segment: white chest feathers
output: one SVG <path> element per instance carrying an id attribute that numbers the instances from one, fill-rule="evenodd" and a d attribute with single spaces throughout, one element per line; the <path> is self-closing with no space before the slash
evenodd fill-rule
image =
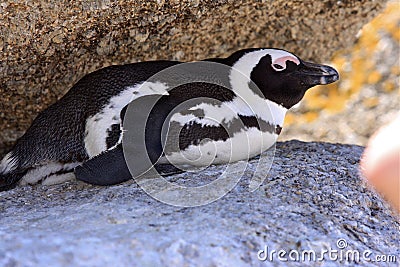
<path id="1" fill-rule="evenodd" d="M 256 128 L 248 128 L 236 133 L 231 137 L 225 140 L 218 140 L 206 139 L 198 145 L 191 145 L 185 149 L 165 155 L 164 157 L 160 159 L 159 163 L 166 163 L 167 161 L 175 165 L 183 167 L 190 166 L 207 166 L 211 164 L 220 164 L 242 160 L 246 160 L 260 154 L 272 146 L 276 142 L 278 135 L 274 133 L 264 132 L 261 131 Z"/>
<path id="2" fill-rule="evenodd" d="M 274 103 L 267 100 L 262 100 L 263 107 L 256 107 L 262 116 L 257 116 L 251 108 L 240 101 L 237 97 L 233 101 L 225 102 L 217 106 L 205 103 L 200 104 L 188 110 L 195 113 L 177 113 L 172 116 L 171 122 L 176 122 L 180 128 L 171 130 L 171 123 L 170 128 L 169 135 L 178 135 L 175 133 L 187 133 L 193 140 L 193 144 L 187 145 L 182 149 L 177 148 L 167 149 L 160 163 L 169 162 L 179 166 L 207 166 L 211 164 L 220 164 L 242 160 L 246 160 L 260 154 L 272 146 L 276 141 L 281 129 L 286 111 L 286 109 Z M 171 136 L 180 140 L 178 136 Z M 194 140 L 199 137 L 201 140 Z"/>

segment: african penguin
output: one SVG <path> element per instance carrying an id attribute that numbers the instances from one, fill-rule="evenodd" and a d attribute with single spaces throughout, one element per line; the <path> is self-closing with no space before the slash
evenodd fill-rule
<path id="1" fill-rule="evenodd" d="M 307 62 L 284 50 L 264 48 L 253 48 L 238 51 L 226 58 L 214 58 L 201 61 L 225 65 L 229 71 L 222 73 L 220 79 L 226 81 L 228 86 L 203 82 L 192 82 L 171 88 L 167 83 L 149 78 L 162 71 L 185 64 L 177 61 L 153 61 L 106 67 L 85 76 L 74 85 L 62 98 L 39 114 L 24 135 L 18 139 L 14 147 L 0 162 L 0 191 L 12 188 L 18 184 L 34 184 L 40 182 L 47 184 L 57 183 L 76 177 L 81 180 L 94 184 L 105 185 L 117 184 L 133 177 L 125 164 L 122 142 L 125 130 L 135 125 L 123 125 L 130 122 L 123 119 L 129 106 L 136 110 L 136 114 L 141 117 L 141 108 L 147 109 L 148 103 L 156 103 L 146 114 L 148 121 L 145 125 L 145 141 L 146 151 L 137 151 L 138 155 L 146 152 L 160 174 L 169 174 L 183 171 L 186 165 L 202 166 L 240 160 L 260 154 L 274 144 L 281 130 L 286 111 L 301 100 L 307 89 L 320 84 L 329 84 L 339 79 L 338 71 L 328 66 Z M 178 143 L 166 152 L 165 148 L 169 146 L 168 139 L 164 147 L 160 135 L 167 119 L 169 124 L 168 135 Z M 266 106 L 273 116 L 268 116 L 265 111 Z M 191 76 L 197 76 L 189 70 Z"/>

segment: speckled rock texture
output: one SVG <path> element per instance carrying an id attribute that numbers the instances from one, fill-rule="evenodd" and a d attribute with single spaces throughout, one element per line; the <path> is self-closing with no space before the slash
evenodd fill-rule
<path id="1" fill-rule="evenodd" d="M 273 260 L 259 261 L 256 254 L 267 246 L 269 250 L 299 251 L 312 250 L 319 255 L 324 250 L 336 250 L 337 255 L 344 255 L 350 251 L 357 251 L 361 256 L 366 250 L 370 261 L 361 260 L 358 266 L 398 266 L 400 251 L 400 223 L 381 198 L 368 188 L 358 174 L 358 164 L 363 148 L 358 146 L 323 143 L 305 143 L 297 141 L 278 143 L 274 163 L 269 171 L 265 166 L 260 167 L 266 178 L 260 189 L 249 192 L 249 172 L 245 172 L 244 176 L 233 190 L 221 199 L 208 205 L 192 208 L 181 208 L 167 205 L 157 201 L 144 193 L 133 181 L 118 186 L 106 187 L 96 187 L 77 182 L 48 187 L 21 187 L 0 193 L 0 266 L 231 266 L 355 266 L 356 262 L 336 259 L 327 255 L 323 261 L 285 262 L 278 260 L 276 254 Z M 172 177 L 177 182 L 194 177 L 205 183 L 210 180 L 206 171 L 196 176 L 183 174 Z M 373 262 L 378 255 L 391 256 L 391 263 Z M 211 173 L 222 171 L 225 166 L 211 167 Z M 257 164 L 257 158 L 250 161 L 249 170 Z"/>
<path id="2" fill-rule="evenodd" d="M 79 78 L 92 71 L 109 65 L 155 59 L 172 59 L 188 61 L 203 58 L 227 55 L 236 50 L 249 47 L 280 47 L 291 51 L 305 59 L 327 62 L 335 51 L 352 45 L 360 28 L 382 9 L 386 1 L 338 1 L 334 0 L 312 1 L 235 1 L 231 0 L 205 1 L 135 1 L 131 0 L 121 1 L 100 0 L 92 1 L 24 1 L 10 0 L 0 2 L 0 121 L 0 147 L 8 146 L 27 129 L 32 120 L 38 113 L 65 93 Z"/>
<path id="3" fill-rule="evenodd" d="M 374 132 L 400 115 L 400 0 L 390 0 L 384 11 L 363 27 L 355 45 L 337 53 L 332 59 L 331 64 L 341 73 L 339 82 L 326 86 L 322 86 L 309 90 L 299 105 L 288 113 L 280 140 L 299 139 L 305 141 L 315 141 L 349 143 L 365 146 Z"/>

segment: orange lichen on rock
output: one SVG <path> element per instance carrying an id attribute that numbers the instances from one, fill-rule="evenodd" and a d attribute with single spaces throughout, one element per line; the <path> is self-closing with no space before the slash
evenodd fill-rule
<path id="1" fill-rule="evenodd" d="M 381 79 L 382 78 L 382 74 L 379 71 L 375 70 L 374 72 L 373 70 L 367 78 L 367 82 L 370 84 L 374 84 L 378 83 Z"/>
<path id="2" fill-rule="evenodd" d="M 395 88 L 395 84 L 393 82 L 387 81 L 389 82 L 385 82 L 383 85 L 383 90 L 388 93 L 393 91 Z"/>
<path id="3" fill-rule="evenodd" d="M 379 103 L 379 98 L 375 97 L 372 97 L 364 99 L 363 103 L 365 107 L 372 108 L 378 105 Z"/>

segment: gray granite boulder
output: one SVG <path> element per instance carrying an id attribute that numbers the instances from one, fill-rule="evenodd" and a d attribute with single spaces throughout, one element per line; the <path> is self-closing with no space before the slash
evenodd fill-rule
<path id="1" fill-rule="evenodd" d="M 204 206 L 189 208 L 170 206 L 157 201 L 146 194 L 133 181 L 113 187 L 96 187 L 77 182 L 54 186 L 19 187 L 10 191 L 0 192 L 0 266 L 233 266 L 288 266 L 287 262 L 278 259 L 278 254 L 271 251 L 284 250 L 280 258 L 290 260 L 290 266 L 316 265 L 321 266 L 353 266 L 359 254 L 361 266 L 398 266 L 400 251 L 399 220 L 378 195 L 371 191 L 359 175 L 358 164 L 363 148 L 358 146 L 323 143 L 305 143 L 297 141 L 278 143 L 274 162 L 271 168 L 260 166 L 265 179 L 261 186 L 254 192 L 249 191 L 249 182 L 259 159 L 252 159 L 236 187 L 221 199 Z M 221 172 L 226 166 L 217 166 L 197 174 L 181 174 L 168 178 L 178 183 L 194 178 L 205 183 L 210 182 L 209 174 Z M 391 262 L 384 264 L 371 260 L 384 259 Z M 299 253 L 300 261 L 291 261 Z M 329 251 L 324 254 L 324 260 L 319 260 L 324 250 Z M 305 255 L 305 261 L 301 262 L 301 255 Z"/>

